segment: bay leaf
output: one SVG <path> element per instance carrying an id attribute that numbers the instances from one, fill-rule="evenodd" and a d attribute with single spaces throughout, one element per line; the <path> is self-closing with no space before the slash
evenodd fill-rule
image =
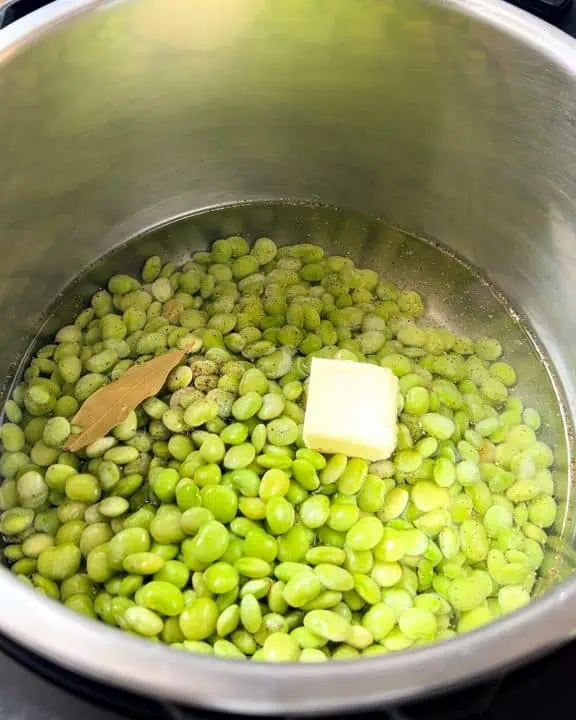
<path id="1" fill-rule="evenodd" d="M 148 361 L 141 365 L 134 365 L 115 381 L 104 386 L 88 397 L 72 420 L 73 425 L 80 426 L 81 432 L 68 438 L 64 449 L 74 452 L 81 449 L 107 434 L 111 429 L 126 419 L 130 412 L 146 399 L 158 393 L 164 384 L 170 372 L 191 348 L 174 350 L 163 354 Z"/>

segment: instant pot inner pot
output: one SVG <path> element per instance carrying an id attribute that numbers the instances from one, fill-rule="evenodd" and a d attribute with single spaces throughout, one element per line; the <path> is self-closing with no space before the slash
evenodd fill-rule
<path id="1" fill-rule="evenodd" d="M 31 349 L 41 343 L 115 273 L 139 270 L 148 255 L 182 259 L 226 235 L 269 236 L 279 243 L 314 241 L 423 294 L 431 323 L 444 323 L 462 334 L 497 336 L 519 376 L 517 392 L 543 415 L 543 437 L 554 446 L 556 494 L 560 504 L 541 589 L 571 572 L 574 525 L 571 496 L 576 408 L 574 280 L 576 211 L 576 53 L 571 41 L 504 3 L 487 0 L 222 0 L 216 3 L 175 0 L 61 0 L 0 32 L 0 170 L 0 372 L 5 400 Z M 217 674 L 210 659 L 159 649 L 141 653 L 138 641 L 76 616 L 28 589 L 0 567 L 0 629 L 15 640 L 64 665 L 134 689 L 219 708 L 288 714 L 397 701 L 491 672 L 566 640 L 572 627 L 576 577 L 515 614 L 452 642 L 450 657 L 440 645 L 349 664 L 309 667 L 219 663 Z M 375 219 L 377 217 L 443 244 L 420 240 Z M 154 660 L 173 655 L 173 663 Z"/>
<path id="2" fill-rule="evenodd" d="M 358 267 L 375 269 L 384 279 L 420 293 L 426 304 L 425 323 L 446 327 L 461 335 L 477 338 L 487 336 L 499 338 L 504 349 L 504 359 L 518 371 L 518 383 L 513 392 L 522 398 L 525 406 L 538 408 L 542 418 L 540 436 L 554 448 L 556 461 L 553 470 L 559 510 L 554 527 L 550 529 L 549 547 L 535 592 L 539 594 L 566 576 L 574 566 L 570 541 L 573 531 L 573 510 L 571 506 L 567 440 L 570 436 L 560 388 L 545 350 L 533 330 L 502 293 L 475 269 L 439 242 L 422 238 L 380 220 L 330 207 L 301 204 L 254 203 L 220 207 L 167 221 L 129 239 L 93 262 L 60 293 L 38 323 L 13 375 L 13 381 L 17 383 L 33 351 L 51 340 L 58 328 L 70 323 L 95 292 L 105 287 L 111 276 L 119 273 L 138 274 L 147 257 L 159 254 L 164 262 L 185 263 L 196 251 L 208 249 L 214 240 L 237 233 L 252 241 L 261 236 L 272 237 L 279 246 L 308 241 L 320 245 L 329 253 L 351 257 Z M 6 383 L 5 400 L 10 395 L 10 386 Z"/>

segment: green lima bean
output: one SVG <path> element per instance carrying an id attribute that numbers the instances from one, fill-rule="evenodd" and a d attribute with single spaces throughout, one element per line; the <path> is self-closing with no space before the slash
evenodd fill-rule
<path id="1" fill-rule="evenodd" d="M 517 377 L 497 339 L 458 337 L 447 329 L 423 325 L 424 303 L 418 294 L 380 278 L 374 270 L 356 268 L 350 257 L 326 256 L 321 247 L 308 243 L 279 247 L 269 238 L 258 238 L 252 246 L 240 235 L 216 240 L 208 252 L 197 252 L 180 268 L 155 256 L 146 260 L 140 278 L 116 274 L 72 323 L 58 330 L 53 343 L 38 349 L 6 406 L 1 441 L 0 531 L 6 543 L 4 559 L 14 573 L 40 591 L 84 615 L 184 651 L 269 662 L 317 662 L 377 655 L 466 632 L 529 603 L 557 513 L 552 450 L 539 435 L 544 420 L 513 393 Z M 400 380 L 398 446 L 391 459 L 373 463 L 339 454 L 328 456 L 304 446 L 302 431 L 311 358 L 315 356 L 372 363 L 390 368 Z M 78 406 L 101 387 L 153 356 L 185 346 L 191 349 L 156 396 L 148 398 L 108 434 L 75 455 L 64 450 Z"/>

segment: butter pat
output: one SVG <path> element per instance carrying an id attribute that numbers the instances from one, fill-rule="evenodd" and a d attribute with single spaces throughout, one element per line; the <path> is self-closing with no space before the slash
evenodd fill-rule
<path id="1" fill-rule="evenodd" d="M 308 448 L 331 454 L 338 453 L 371 461 L 388 459 L 395 449 L 397 442 L 397 398 L 399 390 L 398 380 L 390 369 L 367 363 L 344 360 L 312 358 L 303 431 L 303 438 Z"/>

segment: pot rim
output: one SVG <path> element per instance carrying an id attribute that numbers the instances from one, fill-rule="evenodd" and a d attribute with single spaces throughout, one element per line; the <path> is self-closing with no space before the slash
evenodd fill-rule
<path id="1" fill-rule="evenodd" d="M 82 617 L 24 585 L 4 568 L 0 568 L 0 631 L 13 640 L 49 660 L 91 678 L 135 692 L 210 709 L 249 714 L 295 714 L 341 712 L 397 703 L 462 684 L 521 662 L 567 642 L 576 630 L 576 577 L 570 578 L 521 610 L 470 633 L 418 649 L 358 661 L 304 665 L 278 665 L 219 659 L 181 652 L 118 632 L 107 626 Z M 576 77 L 576 42 L 553 27 L 499 0 L 431 0 L 497 28 L 533 48 Z M 32 43 L 56 25 L 90 9 L 107 9 L 118 0 L 58 0 L 0 31 L 0 64 Z"/>

